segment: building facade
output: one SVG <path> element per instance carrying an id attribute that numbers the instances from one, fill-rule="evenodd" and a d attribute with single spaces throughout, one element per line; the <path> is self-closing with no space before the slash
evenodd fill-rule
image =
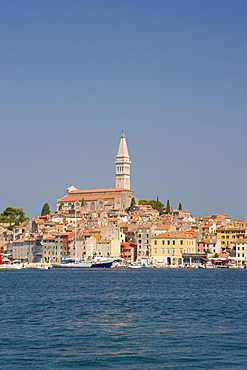
<path id="1" fill-rule="evenodd" d="M 125 209 L 130 207 L 131 201 L 134 196 L 133 192 L 130 188 L 130 165 L 131 163 L 126 141 L 126 137 L 123 131 L 120 141 L 115 163 L 116 165 L 116 188 L 97 189 L 79 190 L 73 186 L 67 188 L 67 196 L 57 200 L 57 210 L 69 210 L 74 208 L 85 207 L 86 210 L 103 210 L 108 211 L 112 209 Z M 138 203 L 138 201 L 135 197 L 136 203 Z"/>
<path id="2" fill-rule="evenodd" d="M 174 232 L 168 233 L 161 234 L 151 238 L 151 257 L 152 263 L 157 264 L 172 265 L 176 265 L 183 264 L 183 260 L 182 255 L 185 253 L 195 253 L 196 249 L 196 237 L 188 234 L 185 232 Z"/>

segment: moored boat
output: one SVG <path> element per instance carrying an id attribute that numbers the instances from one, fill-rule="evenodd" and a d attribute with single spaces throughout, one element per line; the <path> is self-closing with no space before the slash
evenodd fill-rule
<path id="1" fill-rule="evenodd" d="M 82 261 L 78 262 L 72 261 L 65 260 L 67 261 L 62 261 L 61 263 L 57 263 L 52 266 L 55 268 L 90 268 L 92 265 L 92 261 L 90 260 Z"/>
<path id="2" fill-rule="evenodd" d="M 0 270 L 14 270 L 25 269 L 24 265 L 22 264 L 3 264 L 1 265 L 0 266 Z"/>
<path id="3" fill-rule="evenodd" d="M 108 260 L 97 260 L 93 261 L 93 262 L 91 266 L 91 268 L 111 268 L 114 261 Z"/>

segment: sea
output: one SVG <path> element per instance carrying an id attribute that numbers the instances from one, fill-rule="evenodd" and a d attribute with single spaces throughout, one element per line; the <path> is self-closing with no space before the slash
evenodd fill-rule
<path id="1" fill-rule="evenodd" d="M 0 271 L 0 310 L 1 314 L 0 329 L 0 368 L 5 369 L 165 369 L 247 369 L 247 270 L 221 269 L 153 269 L 149 268 L 137 269 L 60 269 L 41 270 L 35 269 Z"/>

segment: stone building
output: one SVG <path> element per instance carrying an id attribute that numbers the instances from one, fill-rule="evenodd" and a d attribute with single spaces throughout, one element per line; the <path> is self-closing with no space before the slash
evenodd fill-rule
<path id="1" fill-rule="evenodd" d="M 130 207 L 131 201 L 134 196 L 133 192 L 130 188 L 130 162 L 131 164 L 126 141 L 126 136 L 122 133 L 115 163 L 116 165 L 116 188 L 95 189 L 79 190 L 73 186 L 72 186 L 67 189 L 67 196 L 57 200 L 57 210 L 62 209 L 67 210 L 84 206 L 86 210 L 104 210 L 108 211 L 112 209 L 125 209 Z M 135 203 L 138 203 L 137 198 Z"/>

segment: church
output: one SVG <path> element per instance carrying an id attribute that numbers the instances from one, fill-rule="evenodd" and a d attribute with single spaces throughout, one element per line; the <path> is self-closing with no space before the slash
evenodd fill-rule
<path id="1" fill-rule="evenodd" d="M 99 189 L 79 190 L 72 186 L 67 189 L 67 195 L 57 201 L 57 210 L 61 209 L 66 210 L 83 206 L 88 210 L 96 210 L 125 209 L 129 207 L 134 196 L 133 192 L 130 188 L 130 165 L 131 163 L 126 140 L 126 137 L 123 130 L 121 137 L 115 162 L 116 166 L 116 187 L 114 188 Z"/>

